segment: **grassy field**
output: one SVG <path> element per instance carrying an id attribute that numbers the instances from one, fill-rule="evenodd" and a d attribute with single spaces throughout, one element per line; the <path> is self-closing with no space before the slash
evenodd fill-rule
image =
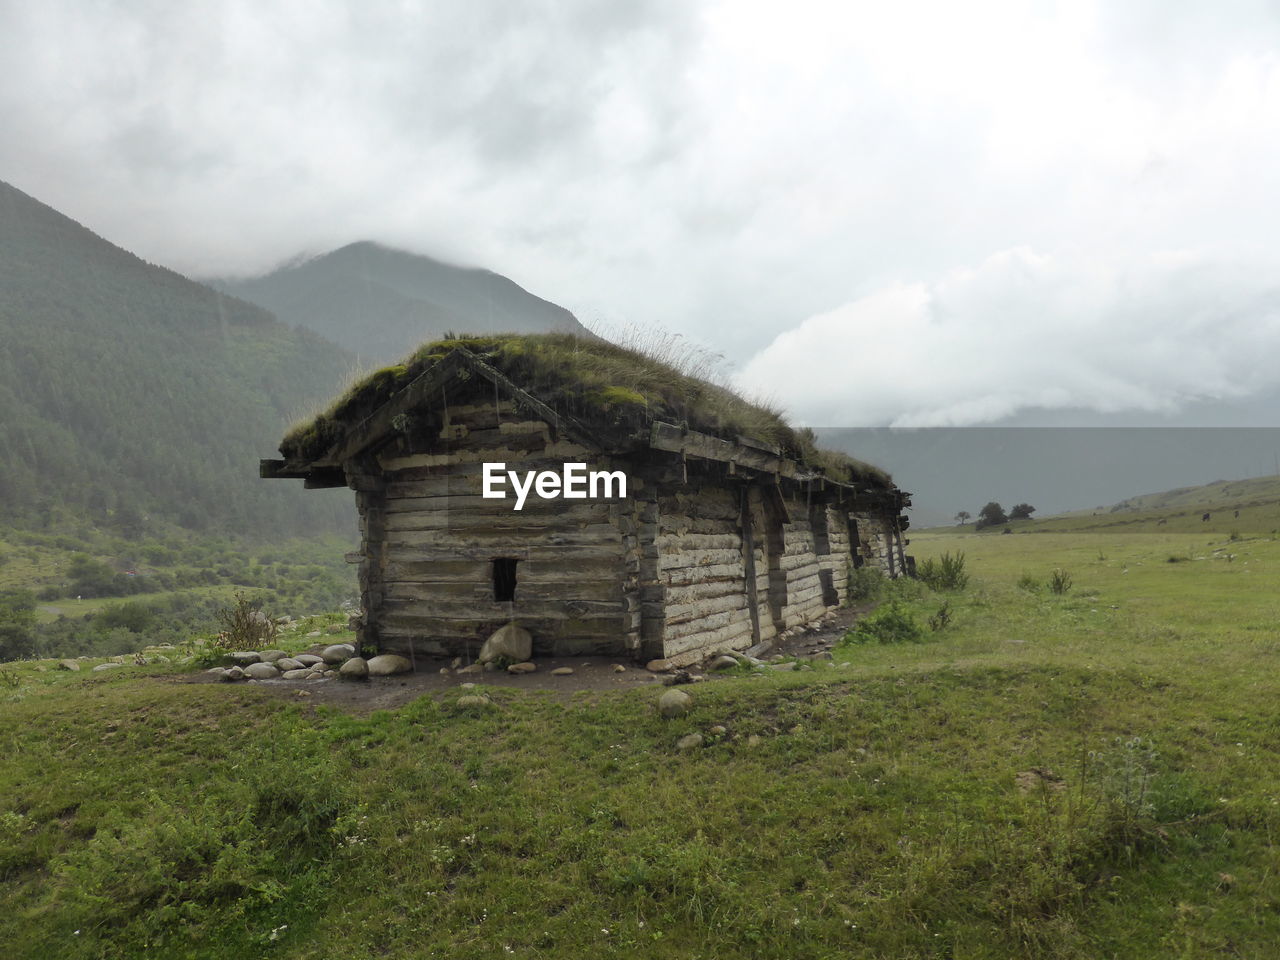
<path id="1" fill-rule="evenodd" d="M 657 717 L 654 690 L 572 695 L 495 688 L 491 708 L 459 708 L 456 692 L 424 697 L 397 711 L 354 716 L 250 686 L 184 684 L 158 666 L 127 676 L 73 675 L 13 664 L 0 688 L 0 939 L 17 957 L 595 957 L 1274 958 L 1280 937 L 1280 542 L 1266 537 L 1165 529 L 1154 520 L 1113 530 L 1022 533 L 912 532 L 917 558 L 964 551 L 971 580 L 964 592 L 938 595 L 911 583 L 889 593 L 921 625 L 946 601 L 952 622 L 917 642 L 842 646 L 831 665 L 741 674 L 693 687 L 694 711 L 675 721 Z M 1046 586 L 1055 568 L 1070 575 L 1071 588 L 1057 595 Z M 680 752 L 675 741 L 696 730 L 705 745 Z"/>

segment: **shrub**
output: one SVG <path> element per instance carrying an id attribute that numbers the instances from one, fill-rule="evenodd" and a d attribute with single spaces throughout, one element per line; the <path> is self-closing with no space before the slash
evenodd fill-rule
<path id="1" fill-rule="evenodd" d="M 1056 595 L 1062 595 L 1068 592 L 1072 585 L 1072 578 L 1070 574 L 1061 568 L 1055 568 L 1051 573 L 1048 582 L 1049 589 Z"/>
<path id="2" fill-rule="evenodd" d="M 958 552 L 954 556 L 947 552 L 936 559 L 928 558 L 917 565 L 917 577 L 932 589 L 938 591 L 962 591 L 968 584 L 969 578 L 965 570 L 965 556 L 963 552 Z"/>
<path id="3" fill-rule="evenodd" d="M 1019 578 L 1016 585 L 1021 589 L 1031 593 L 1037 593 L 1041 586 L 1040 582 L 1034 576 L 1029 573 L 1024 572 Z"/>
<path id="4" fill-rule="evenodd" d="M 216 638 L 214 645 L 221 650 L 253 650 L 262 645 L 268 645 L 275 640 L 278 629 L 276 622 L 261 611 L 261 601 L 251 601 L 242 593 L 236 592 L 234 605 L 217 610 L 214 617 L 223 628 Z"/>
<path id="5" fill-rule="evenodd" d="M 923 635 L 923 630 L 907 608 L 897 600 L 885 604 L 855 625 L 844 637 L 845 643 L 893 643 L 919 641 Z"/>
<path id="6" fill-rule="evenodd" d="M 884 574 L 877 568 L 868 566 L 854 568 L 850 565 L 848 572 L 848 582 L 847 603 L 851 605 L 862 603 L 873 602 L 881 596 L 884 590 L 885 580 Z"/>
<path id="7" fill-rule="evenodd" d="M 952 614 L 949 600 L 945 600 L 933 615 L 928 618 L 928 625 L 931 631 L 938 632 L 946 628 L 952 622 Z"/>

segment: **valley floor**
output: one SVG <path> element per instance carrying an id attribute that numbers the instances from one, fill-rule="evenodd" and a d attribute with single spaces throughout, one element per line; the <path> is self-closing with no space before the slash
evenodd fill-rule
<path id="1" fill-rule="evenodd" d="M 0 698 L 0 942 L 20 957 L 707 957 L 1147 958 L 1151 957 L 1274 957 L 1280 924 L 1280 541 L 1259 537 L 1123 529 L 1112 533 L 912 533 L 917 558 L 964 551 L 971 582 L 961 593 L 936 594 L 915 583 L 890 586 L 887 600 L 921 626 L 946 603 L 951 621 L 918 642 L 844 644 L 830 664 L 741 673 L 685 688 L 695 700 L 685 717 L 661 719 L 654 687 L 560 693 L 476 681 L 493 704 L 461 707 L 457 685 L 431 687 L 393 709 L 352 712 L 246 685 L 158 681 L 172 664 L 80 675 L 9 664 Z M 1046 586 L 1056 568 L 1071 580 L 1063 595 Z"/>

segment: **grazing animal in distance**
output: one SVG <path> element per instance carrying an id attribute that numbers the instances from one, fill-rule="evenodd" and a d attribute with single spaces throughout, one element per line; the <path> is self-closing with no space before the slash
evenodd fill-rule
<path id="1" fill-rule="evenodd" d="M 1202 515 L 1202 522 L 1210 520 L 1211 513 L 1207 512 Z"/>
<path id="2" fill-rule="evenodd" d="M 1233 514 L 1234 518 L 1238 518 L 1239 516 L 1239 511 L 1240 510 L 1236 509 Z"/>

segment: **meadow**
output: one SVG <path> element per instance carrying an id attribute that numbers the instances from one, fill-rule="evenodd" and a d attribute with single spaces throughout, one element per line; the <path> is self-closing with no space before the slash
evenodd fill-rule
<path id="1" fill-rule="evenodd" d="M 1098 518 L 1020 524 L 1013 535 L 965 529 L 911 532 L 917 558 L 965 553 L 966 589 L 939 593 L 913 581 L 886 586 L 882 594 L 921 629 L 914 642 L 843 644 L 832 661 L 740 672 L 692 687 L 693 711 L 672 721 L 656 715 L 654 688 L 615 693 L 491 689 L 492 707 L 459 707 L 459 689 L 423 697 L 396 711 L 346 712 L 258 687 L 189 683 L 169 665 L 91 676 L 6 664 L 0 691 L 0 942 L 20 957 L 273 957 L 1038 958 L 1275 957 L 1280 935 L 1280 544 L 1262 521 L 1245 530 L 1174 529 L 1152 516 L 1117 528 L 1085 529 Z M 704 745 L 682 752 L 675 741 L 700 731 Z M 1056 569 L 1071 583 L 1061 594 L 1048 586 Z"/>

